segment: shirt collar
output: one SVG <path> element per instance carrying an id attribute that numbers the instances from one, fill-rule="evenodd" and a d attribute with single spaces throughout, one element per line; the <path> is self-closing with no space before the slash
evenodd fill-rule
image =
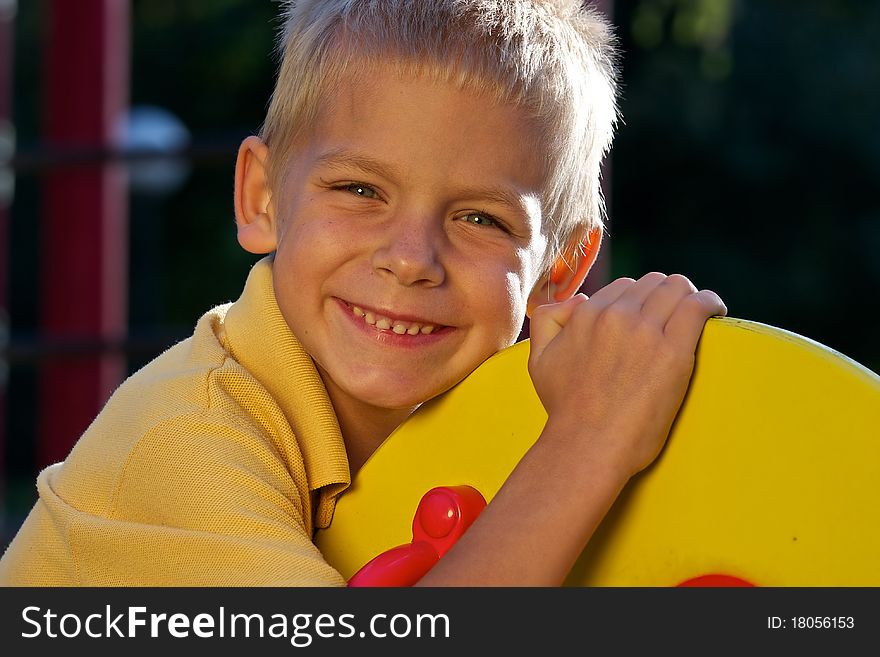
<path id="1" fill-rule="evenodd" d="M 273 256 L 268 256 L 255 264 L 248 277 L 241 297 L 229 307 L 224 322 L 230 350 L 235 358 L 264 386 L 280 406 L 296 436 L 304 459 L 310 490 L 323 488 L 316 516 L 316 525 L 320 527 L 332 517 L 332 500 L 350 484 L 350 471 L 344 443 L 333 406 L 313 361 L 293 334 L 281 313 L 276 301 L 273 284 Z"/>

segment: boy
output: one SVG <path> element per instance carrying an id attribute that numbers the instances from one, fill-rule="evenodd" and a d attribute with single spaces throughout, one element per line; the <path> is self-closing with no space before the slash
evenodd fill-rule
<path id="1" fill-rule="evenodd" d="M 615 114 L 612 50 L 606 24 L 574 0 L 313 0 L 289 5 L 281 41 L 282 65 L 261 138 L 246 138 L 237 155 L 234 201 L 239 243 L 250 252 L 269 255 L 254 266 L 238 302 L 212 310 L 199 321 L 194 336 L 162 355 L 122 385 L 64 463 L 50 467 L 38 477 L 40 499 L 1 562 L 1 583 L 34 585 L 344 585 L 311 542 L 314 529 L 330 524 L 336 498 L 379 444 L 422 403 L 455 385 L 492 354 L 514 342 L 527 313 L 531 318 L 530 374 L 550 419 L 538 440 L 464 537 L 419 583 L 425 585 L 559 585 L 628 478 L 650 463 L 662 447 L 692 371 L 694 349 L 706 318 L 726 311 L 714 292 L 698 292 L 685 277 L 657 274 L 615 281 L 590 298 L 575 294 L 596 256 L 601 238 L 600 160 L 609 146 Z"/>

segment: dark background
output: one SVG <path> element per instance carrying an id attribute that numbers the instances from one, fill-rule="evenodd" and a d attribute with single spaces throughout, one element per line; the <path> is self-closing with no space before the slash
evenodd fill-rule
<path id="1" fill-rule="evenodd" d="M 610 240 L 605 245 L 611 276 L 638 276 L 650 270 L 685 273 L 699 286 L 719 291 L 734 316 L 775 325 L 817 340 L 880 372 L 880 353 L 876 325 L 880 284 L 880 3 L 863 0 L 615 0 L 612 11 L 622 46 L 622 123 L 609 165 Z M 132 0 L 131 104 L 160 106 L 180 119 L 191 135 L 190 157 L 177 184 L 160 193 L 133 188 L 130 195 L 130 252 L 129 329 L 140 345 L 127 360 L 130 372 L 188 333 L 207 308 L 237 298 L 254 256 L 241 251 L 234 237 L 232 204 L 233 165 L 238 141 L 260 127 L 272 86 L 277 3 L 248 0 Z M 12 344 L 39 336 L 39 309 L 41 173 L 38 166 L 16 172 L 15 198 L 11 207 L 9 309 Z M 12 360 L 8 369 L 5 460 L 5 533 L 8 540 L 34 501 L 36 417 L 47 410 L 38 408 L 36 358 Z M 15 24 L 14 117 L 20 155 L 39 159 L 44 2 L 20 2 Z"/>

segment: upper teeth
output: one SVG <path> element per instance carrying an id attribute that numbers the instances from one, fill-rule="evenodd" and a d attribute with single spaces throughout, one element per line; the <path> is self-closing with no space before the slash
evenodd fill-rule
<path id="1" fill-rule="evenodd" d="M 356 306 L 352 306 L 352 311 L 356 316 L 364 318 L 365 322 L 372 325 L 381 330 L 391 330 L 395 333 L 401 335 L 405 334 L 414 335 L 421 333 L 426 335 L 431 333 L 436 328 L 432 325 L 424 325 L 412 322 L 405 322 L 398 320 L 393 320 L 369 311 L 365 311 Z"/>

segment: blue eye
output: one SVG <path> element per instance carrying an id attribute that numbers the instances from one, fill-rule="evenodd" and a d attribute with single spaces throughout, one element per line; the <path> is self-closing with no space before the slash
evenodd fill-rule
<path id="1" fill-rule="evenodd" d="M 374 189 L 367 185 L 359 183 L 350 183 L 341 188 L 354 194 L 365 198 L 374 199 L 378 199 L 379 195 Z"/>

